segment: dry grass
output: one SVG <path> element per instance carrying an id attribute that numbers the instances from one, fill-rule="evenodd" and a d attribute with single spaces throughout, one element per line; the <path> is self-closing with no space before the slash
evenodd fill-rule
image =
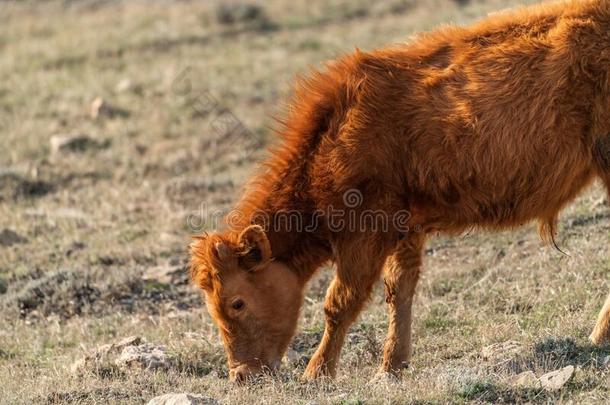
<path id="1" fill-rule="evenodd" d="M 364 49 L 404 40 L 414 32 L 447 22 L 464 23 L 517 1 L 386 0 L 382 1 L 268 1 L 263 4 L 264 15 L 248 22 L 226 25 L 217 22 L 218 1 L 155 1 L 0 2 L 0 136 L 5 147 L 0 148 L 0 230 L 11 229 L 28 240 L 0 249 L 0 403 L 110 402 L 141 403 L 161 393 L 192 391 L 219 399 L 226 403 L 380 403 L 552 402 L 601 403 L 610 401 L 610 371 L 599 368 L 599 359 L 610 353 L 610 348 L 591 348 L 586 339 L 609 287 L 610 214 L 600 186 L 594 187 L 562 216 L 560 242 L 569 257 L 541 244 L 532 228 L 492 235 L 477 233 L 459 238 L 437 238 L 429 248 L 416 304 L 414 366 L 400 382 L 369 382 L 376 368 L 387 321 L 380 288 L 348 337 L 337 381 L 306 384 L 298 380 L 305 362 L 287 363 L 279 375 L 265 379 L 251 387 L 233 387 L 226 379 L 226 365 L 217 333 L 203 310 L 198 293 L 186 283 L 185 274 L 168 284 L 141 280 L 142 273 L 155 266 L 184 267 L 186 242 L 196 219 L 228 209 L 261 152 L 253 142 L 269 138 L 270 115 L 278 112 L 294 75 L 357 46 Z M 124 373 L 117 370 L 74 374 L 69 366 L 89 349 L 136 333 L 168 348 L 179 360 L 170 371 Z M 314 351 L 323 327 L 322 298 L 331 273 L 327 269 L 312 283 L 294 347 L 305 359 Z M 525 369 L 541 373 L 569 364 L 580 366 L 574 380 L 559 393 L 514 388 L 508 380 Z M 53 134 L 85 133 L 96 141 L 83 151 L 52 154 L 49 139 Z M 227 142 L 216 131 L 230 111 L 251 132 L 246 144 Z M 518 341 L 524 348 L 507 361 L 495 362 L 480 358 L 483 346 L 508 340 Z M 89 103 L 98 95 L 126 113 L 94 120 L 88 114 Z M 132 82 L 128 89 L 116 90 L 123 78 Z"/>

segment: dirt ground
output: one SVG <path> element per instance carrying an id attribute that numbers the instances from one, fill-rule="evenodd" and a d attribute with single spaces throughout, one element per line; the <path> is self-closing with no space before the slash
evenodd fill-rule
<path id="1" fill-rule="evenodd" d="M 521 2 L 492 0 L 393 0 L 371 1 L 274 0 L 246 3 L 207 1 L 0 1 L 0 277 L 0 403 L 143 403 L 158 395 L 173 392 L 194 392 L 224 403 L 538 403 L 610 403 L 610 366 L 603 366 L 610 347 L 594 348 L 586 340 L 610 287 L 610 206 L 601 186 L 595 185 L 562 215 L 558 243 L 567 255 L 542 244 L 532 226 L 498 234 L 475 232 L 455 238 L 436 237 L 426 251 L 425 269 L 415 305 L 413 365 L 400 381 L 370 381 L 376 369 L 387 322 L 381 287 L 348 335 L 337 380 L 307 384 L 298 379 L 318 342 L 324 325 L 323 297 L 333 269 L 323 269 L 309 287 L 297 335 L 281 372 L 245 388 L 229 384 L 223 348 L 196 289 L 188 284 L 186 248 L 190 235 L 211 228 L 236 199 L 255 162 L 265 156 L 263 145 L 273 142 L 273 115 L 280 115 L 294 77 L 346 52 L 407 41 L 412 34 L 446 23 L 467 24 L 480 16 Z M 117 367 L 115 363 L 75 368 L 73 364 L 96 348 L 135 335 L 166 349 L 171 364 L 155 370 Z M 515 384 L 516 376 L 528 370 L 538 376 L 569 365 L 575 366 L 574 376 L 561 390 L 553 391 Z M 510 345 L 490 353 L 490 344 Z"/>

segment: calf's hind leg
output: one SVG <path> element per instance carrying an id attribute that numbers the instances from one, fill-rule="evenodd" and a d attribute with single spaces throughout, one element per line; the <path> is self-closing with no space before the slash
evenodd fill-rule
<path id="1" fill-rule="evenodd" d="M 384 281 L 386 293 L 386 299 L 389 309 L 389 326 L 384 348 L 384 352 L 380 372 L 383 373 L 387 372 L 396 375 L 409 365 L 411 353 L 411 338 L 412 306 L 414 294 L 419 277 L 422 260 L 422 254 L 425 238 L 423 234 L 411 234 L 401 241 L 392 255 L 388 258 L 384 271 Z"/>
<path id="2" fill-rule="evenodd" d="M 610 342 L 610 294 L 606 300 L 606 301 L 604 306 L 599 314 L 595 327 L 590 337 L 593 344 L 597 345 L 601 345 L 606 342 Z"/>
<path id="3" fill-rule="evenodd" d="M 596 324 L 592 333 L 589 338 L 593 344 L 600 345 L 606 342 L 610 342 L 610 293 L 603 307 L 598 316 Z M 603 181 L 606 187 L 608 198 L 610 201 L 610 135 L 605 141 L 604 154 L 603 159 L 599 159 L 606 162 L 603 164 L 604 170 L 602 176 Z"/>

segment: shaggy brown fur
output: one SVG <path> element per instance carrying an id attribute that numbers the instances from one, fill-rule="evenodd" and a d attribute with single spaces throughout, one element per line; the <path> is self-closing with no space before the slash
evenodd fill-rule
<path id="1" fill-rule="evenodd" d="M 294 331 L 305 284 L 323 263 L 333 259 L 337 265 L 337 274 L 328 291 L 325 307 L 327 322 L 322 342 L 306 370 L 306 378 L 334 374 L 345 334 L 365 303 L 376 280 L 383 274 L 391 319 L 381 370 L 396 373 L 409 362 L 411 305 L 421 265 L 421 254 L 427 236 L 433 232 L 456 233 L 472 227 L 495 230 L 518 226 L 533 220 L 539 221 L 542 238 L 553 241 L 558 213 L 597 177 L 610 187 L 610 0 L 590 0 L 543 5 L 496 14 L 468 28 L 448 27 L 418 37 L 411 43 L 366 53 L 358 51 L 330 64 L 299 83 L 281 134 L 282 140 L 248 188 L 229 220 L 228 229 L 212 236 L 199 238 L 192 246 L 192 278 L 205 291 L 209 310 L 223 332 L 233 377 L 238 379 L 265 366 L 276 366 Z M 391 218 L 405 209 L 409 212 L 408 230 L 394 226 L 384 231 L 365 228 L 335 230 L 325 214 L 329 208 L 342 209 L 349 219 L 373 209 Z M 596 344 L 610 338 L 610 297 L 591 337 Z M 317 224 L 308 230 L 297 230 L 276 219 L 287 212 L 297 213 L 305 224 Z M 347 202 L 345 195 L 357 191 L 362 198 L 356 205 Z"/>

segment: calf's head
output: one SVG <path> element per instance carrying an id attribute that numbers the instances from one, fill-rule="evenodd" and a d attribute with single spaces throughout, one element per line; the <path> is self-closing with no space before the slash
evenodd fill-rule
<path id="1" fill-rule="evenodd" d="M 194 283 L 204 291 L 207 309 L 219 329 L 228 359 L 231 381 L 243 381 L 251 375 L 279 367 L 281 359 L 295 331 L 303 296 L 302 286 L 296 273 L 285 264 L 273 259 L 270 245 L 263 228 L 253 224 L 237 235 L 229 234 L 219 234 L 197 237 L 191 246 L 191 277 Z"/>

